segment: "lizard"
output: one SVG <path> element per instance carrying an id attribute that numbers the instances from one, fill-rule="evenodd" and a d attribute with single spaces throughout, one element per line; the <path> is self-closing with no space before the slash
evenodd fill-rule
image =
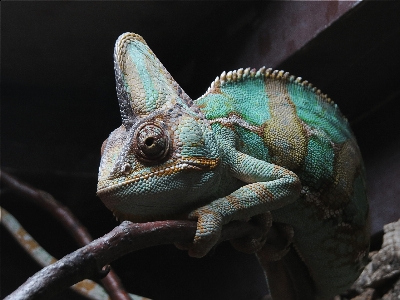
<path id="1" fill-rule="evenodd" d="M 359 148 L 347 120 L 333 101 L 307 81 L 280 70 L 247 68 L 223 73 L 214 80 L 204 95 L 193 101 L 172 77 L 139 34 L 125 32 L 117 39 L 114 50 L 114 65 L 117 95 L 123 124 L 111 133 L 101 146 L 101 159 L 98 178 L 97 195 L 118 219 L 139 222 L 169 219 L 197 219 L 197 230 L 192 244 L 179 246 L 187 249 L 190 256 L 203 258 L 217 242 L 223 225 L 236 220 L 255 220 L 267 233 L 272 224 L 279 224 L 285 228 L 282 232 L 288 242 L 288 246 L 274 254 L 264 246 L 266 236 L 233 242 L 233 246 L 257 253 L 261 262 L 270 254 L 272 260 L 282 259 L 290 247 L 300 257 L 311 277 L 315 299 L 327 299 L 344 290 L 356 280 L 367 260 L 369 244 L 369 205 L 367 200 L 365 170 Z"/>

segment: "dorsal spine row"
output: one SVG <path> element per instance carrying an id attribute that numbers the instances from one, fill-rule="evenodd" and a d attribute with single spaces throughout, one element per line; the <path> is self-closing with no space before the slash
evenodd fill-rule
<path id="1" fill-rule="evenodd" d="M 323 93 L 306 80 L 302 80 L 302 77 L 297 77 L 281 70 L 274 70 L 271 68 L 266 69 L 266 67 L 264 66 L 258 70 L 249 68 L 244 69 L 242 68 L 226 73 L 224 70 L 219 77 L 217 76 L 215 80 L 211 84 L 207 91 L 203 96 L 211 92 L 214 88 L 218 88 L 223 86 L 228 83 L 238 82 L 244 80 L 261 77 L 274 79 L 294 83 L 302 87 L 311 91 L 317 95 L 321 100 L 329 103 L 334 104 L 334 103 L 327 95 Z"/>

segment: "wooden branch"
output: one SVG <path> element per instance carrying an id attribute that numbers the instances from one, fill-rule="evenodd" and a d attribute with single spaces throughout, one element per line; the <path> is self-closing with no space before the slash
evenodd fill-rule
<path id="1" fill-rule="evenodd" d="M 84 279 L 98 279 L 107 275 L 109 268 L 107 265 L 118 258 L 130 252 L 144 248 L 162 244 L 183 243 L 188 243 L 193 240 L 196 230 L 196 221 L 171 221 L 167 220 L 147 223 L 134 223 L 125 221 L 115 228 L 109 233 L 98 239 L 66 256 L 57 262 L 41 270 L 31 277 L 22 285 L 4 300 L 43 299 L 48 299 L 69 286 Z M 251 223 L 241 222 L 232 222 L 224 227 L 220 241 L 237 238 L 239 238 L 257 233 L 260 229 Z"/>
<path id="2" fill-rule="evenodd" d="M 2 182 L 13 191 L 46 210 L 59 222 L 63 225 L 63 226 L 76 241 L 81 246 L 89 244 L 93 239 L 87 230 L 67 207 L 63 205 L 48 193 L 30 186 L 4 171 L 0 170 L 0 181 Z M 102 283 L 107 292 L 113 300 L 129 300 L 131 299 L 125 290 L 119 278 L 114 271 L 111 270 L 108 276 L 101 280 Z"/>
<path id="3" fill-rule="evenodd" d="M 58 260 L 50 255 L 22 226 L 8 211 L 1 207 L 0 206 L 1 213 L 0 222 L 9 232 L 20 245 L 42 268 L 54 263 Z M 89 299 L 96 300 L 103 300 L 111 298 L 102 286 L 93 281 L 86 279 L 69 287 L 76 292 Z"/>
<path id="4" fill-rule="evenodd" d="M 67 207 L 59 202 L 47 192 L 32 187 L 4 171 L 0 169 L 0 180 L 12 190 L 26 199 L 34 203 L 49 212 L 57 221 L 61 223 L 66 230 L 70 233 L 80 246 L 83 246 L 91 242 L 93 239 L 87 230 Z"/>

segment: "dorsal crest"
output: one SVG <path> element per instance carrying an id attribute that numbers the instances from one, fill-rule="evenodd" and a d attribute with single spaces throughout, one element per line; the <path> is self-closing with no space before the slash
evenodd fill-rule
<path id="1" fill-rule="evenodd" d="M 214 92 L 225 85 L 231 83 L 238 83 L 242 81 L 255 79 L 256 78 L 264 78 L 264 80 L 278 80 L 276 81 L 291 83 L 297 85 L 305 90 L 310 91 L 315 94 L 320 101 L 323 101 L 334 105 L 334 103 L 327 95 L 323 93 L 306 80 L 304 80 L 300 77 L 296 77 L 282 70 L 274 70 L 270 68 L 263 67 L 257 70 L 249 68 L 245 69 L 241 68 L 237 70 L 226 72 L 222 72 L 220 76 L 217 76 L 215 80 L 211 84 L 207 91 L 201 98 L 205 96 L 210 93 Z"/>
<path id="2" fill-rule="evenodd" d="M 163 107 L 168 101 L 172 101 L 178 97 L 185 101 L 190 107 L 192 101 L 180 87 L 154 54 L 140 35 L 133 33 L 124 33 L 116 41 L 114 52 L 114 66 L 116 81 L 116 88 L 121 114 L 123 124 L 128 128 L 133 124 L 138 117 L 146 116 L 155 111 Z"/>

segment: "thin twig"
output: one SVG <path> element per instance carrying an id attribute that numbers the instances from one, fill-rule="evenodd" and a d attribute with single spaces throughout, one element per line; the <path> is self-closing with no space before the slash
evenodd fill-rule
<path id="1" fill-rule="evenodd" d="M 18 194 L 31 201 L 48 211 L 55 219 L 61 223 L 66 230 L 70 233 L 80 246 L 88 245 L 93 239 L 87 230 L 66 206 L 63 205 L 46 192 L 32 187 L 26 184 L 4 171 L 0 170 L 0 181 L 2 182 Z M 108 293 L 113 300 L 129 300 L 131 299 L 125 290 L 119 278 L 114 271 L 111 270 L 109 274 L 104 278 L 101 281 Z"/>
<path id="2" fill-rule="evenodd" d="M 162 244 L 183 243 L 188 243 L 193 240 L 196 230 L 196 221 L 161 221 L 145 223 L 133 223 L 125 221 L 109 233 L 85 246 L 66 256 L 57 262 L 41 270 L 31 277 L 15 291 L 4 300 L 47 299 L 71 285 L 84 279 L 90 279 L 94 280 L 106 275 L 108 271 L 103 269 L 104 266 L 124 255 L 130 252 L 144 248 Z M 259 227 L 245 222 L 233 222 L 223 227 L 220 241 L 248 236 L 260 231 Z"/>
<path id="3" fill-rule="evenodd" d="M 1 211 L 1 223 L 17 241 L 21 246 L 41 267 L 45 267 L 56 262 L 58 260 L 50 255 L 22 226 L 15 217 L 2 207 L 0 207 Z M 79 293 L 83 296 L 93 300 L 109 300 L 110 298 L 106 292 L 100 285 L 93 281 L 86 279 L 70 287 L 76 292 Z"/>

